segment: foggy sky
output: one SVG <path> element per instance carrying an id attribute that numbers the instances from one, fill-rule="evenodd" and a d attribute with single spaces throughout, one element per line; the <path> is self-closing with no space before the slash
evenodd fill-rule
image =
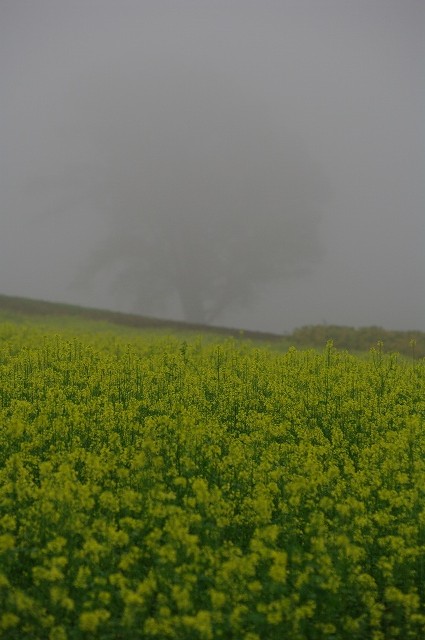
<path id="1" fill-rule="evenodd" d="M 243 310 L 230 310 L 219 317 L 219 324 L 282 332 L 307 324 L 379 325 L 391 329 L 425 329 L 425 80 L 425 2 L 419 0 L 40 0 L 0 0 L 0 293 L 132 311 L 131 299 L 111 294 L 107 272 L 82 290 L 72 286 L 82 266 L 123 221 L 128 222 L 143 206 L 147 216 L 160 216 L 177 192 L 195 193 L 193 223 L 204 225 L 220 197 L 214 185 L 232 184 L 228 200 L 240 213 L 242 223 L 252 219 L 255 230 L 261 228 L 260 204 L 237 183 L 246 165 L 262 189 L 279 162 L 288 163 L 289 184 L 284 183 L 278 198 L 290 200 L 294 181 L 311 206 L 317 199 L 321 256 L 308 274 L 271 283 Z M 221 132 L 220 145 L 229 144 L 229 164 L 221 164 L 216 132 Z M 205 172 L 199 166 L 200 148 L 211 150 Z M 180 315 L 172 301 L 163 310 L 164 316 Z M 140 179 L 141 167 L 151 181 L 149 189 Z M 176 157 L 167 158 L 170 147 Z"/>

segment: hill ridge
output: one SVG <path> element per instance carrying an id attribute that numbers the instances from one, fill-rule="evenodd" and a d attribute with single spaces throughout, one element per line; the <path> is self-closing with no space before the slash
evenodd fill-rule
<path id="1" fill-rule="evenodd" d="M 73 304 L 0 294 L 0 310 L 6 310 L 24 314 L 44 316 L 52 315 L 61 316 L 73 316 L 100 321 L 105 321 L 117 324 L 136 328 L 169 329 L 193 331 L 198 331 L 221 334 L 236 337 L 243 337 L 256 340 L 276 341 L 282 339 L 283 335 L 270 332 L 266 332 L 243 329 L 193 323 L 185 321 L 164 319 L 132 313 L 87 307 Z"/>
<path id="2" fill-rule="evenodd" d="M 25 315 L 58 317 L 65 316 L 110 323 L 116 325 L 145 329 L 159 329 L 182 332 L 197 332 L 273 344 L 287 345 L 291 344 L 300 348 L 323 348 L 330 339 L 336 348 L 366 352 L 382 341 L 385 352 L 397 352 L 415 359 L 425 357 L 425 332 L 414 330 L 410 331 L 388 330 L 378 326 L 372 326 L 356 328 L 342 325 L 306 325 L 296 329 L 291 333 L 280 334 L 268 332 L 193 323 L 184 321 L 164 319 L 130 313 L 88 307 L 64 303 L 0 294 L 0 310 Z"/>

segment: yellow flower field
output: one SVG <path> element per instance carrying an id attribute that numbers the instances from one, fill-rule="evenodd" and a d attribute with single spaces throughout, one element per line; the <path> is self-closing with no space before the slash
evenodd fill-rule
<path id="1" fill-rule="evenodd" d="M 384 354 L 380 345 L 364 359 L 325 346 L 323 352 L 290 350 L 284 354 L 231 339 L 221 343 L 142 334 L 127 339 L 112 330 L 73 337 L 70 331 L 57 334 L 28 324 L 3 323 L 0 332 L 0 638 L 22 640 L 138 639 L 215 640 L 340 640 L 417 640 L 425 636 L 425 363 Z"/>

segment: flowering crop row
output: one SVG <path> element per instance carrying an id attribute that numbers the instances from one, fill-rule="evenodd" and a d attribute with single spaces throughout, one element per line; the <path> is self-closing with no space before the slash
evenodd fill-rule
<path id="1" fill-rule="evenodd" d="M 233 341 L 205 344 L 198 339 L 139 337 L 128 343 L 112 332 L 70 339 L 66 334 L 42 336 L 38 328 L 0 324 L 0 638 L 75 640 L 85 639 L 268 640 L 281 639 L 414 640 L 425 636 L 425 362 L 406 363 L 378 349 L 364 360 L 327 346 L 323 352 L 290 350 L 284 355 Z"/>

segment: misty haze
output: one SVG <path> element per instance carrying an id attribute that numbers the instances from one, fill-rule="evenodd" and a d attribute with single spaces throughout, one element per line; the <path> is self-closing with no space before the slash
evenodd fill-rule
<path id="1" fill-rule="evenodd" d="M 1 130 L 2 147 L 0 243 L 1 293 L 108 308 L 161 317 L 280 332 L 309 324 L 379 325 L 391 329 L 425 329 L 424 174 L 425 167 L 424 86 L 424 4 L 419 0 L 182 1 L 42 0 L 3 0 L 0 6 Z"/>

